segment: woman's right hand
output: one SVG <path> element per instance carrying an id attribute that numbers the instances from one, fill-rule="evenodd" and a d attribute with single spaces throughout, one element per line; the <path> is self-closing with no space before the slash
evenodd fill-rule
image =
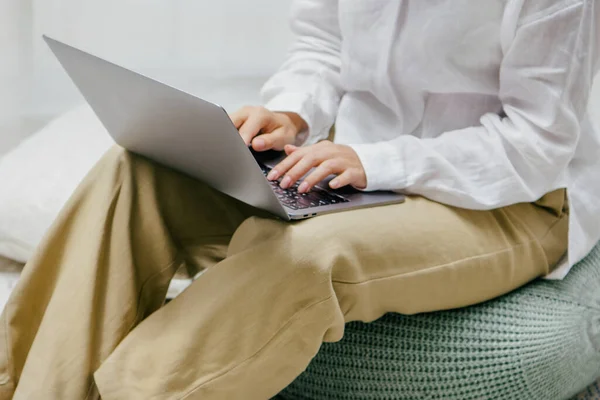
<path id="1" fill-rule="evenodd" d="M 290 112 L 273 112 L 262 107 L 247 106 L 230 115 L 230 117 L 246 144 L 250 146 L 256 151 L 279 150 L 283 150 L 286 145 L 295 143 L 296 137 L 299 133 L 307 129 L 307 124 L 298 114 Z"/>

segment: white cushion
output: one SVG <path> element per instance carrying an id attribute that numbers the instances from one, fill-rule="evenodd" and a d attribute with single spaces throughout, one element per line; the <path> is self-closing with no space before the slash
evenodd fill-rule
<path id="1" fill-rule="evenodd" d="M 113 141 L 88 105 L 76 108 L 48 124 L 46 127 L 23 142 L 16 148 L 0 159 L 0 255 L 17 261 L 26 262 L 50 225 L 81 180 L 105 152 L 112 146 Z"/>

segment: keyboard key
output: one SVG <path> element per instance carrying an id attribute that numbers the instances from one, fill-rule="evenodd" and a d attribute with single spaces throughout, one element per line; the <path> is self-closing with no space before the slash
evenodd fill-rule
<path id="1" fill-rule="evenodd" d="M 280 181 L 270 181 L 271 187 L 282 204 L 294 210 L 301 210 L 314 207 L 318 207 L 349 202 L 349 200 L 336 194 L 317 187 L 307 193 L 298 193 L 297 189 L 299 188 L 300 182 L 295 183 L 292 187 L 285 189 L 280 187 Z M 261 164 L 262 173 L 267 176 L 271 169 Z"/>

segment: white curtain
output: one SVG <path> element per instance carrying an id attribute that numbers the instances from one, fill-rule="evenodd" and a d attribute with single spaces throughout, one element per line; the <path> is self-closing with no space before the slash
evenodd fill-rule
<path id="1" fill-rule="evenodd" d="M 17 0 L 0 0 L 0 150 L 15 143 L 50 118 L 83 101 L 42 40 L 41 35 L 46 34 L 120 64 L 143 72 L 220 103 L 229 109 L 256 100 L 259 86 L 277 67 L 284 57 L 291 39 L 287 19 L 291 0 Z"/>

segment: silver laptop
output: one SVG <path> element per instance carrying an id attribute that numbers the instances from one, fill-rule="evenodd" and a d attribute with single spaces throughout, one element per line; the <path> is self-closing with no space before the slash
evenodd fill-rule
<path id="1" fill-rule="evenodd" d="M 43 36 L 60 62 L 115 141 L 124 148 L 191 176 L 232 197 L 286 220 L 297 220 L 333 212 L 402 202 L 405 198 L 399 194 L 387 192 L 363 193 L 350 188 L 331 190 L 328 186 L 329 179 L 322 182 L 308 194 L 298 194 L 296 186 L 286 190 L 280 188 L 277 182 L 269 182 L 265 175 L 282 157 L 272 152 L 254 153 L 247 147 L 225 111 L 222 107 L 165 84 L 109 62 L 56 40 Z"/>

